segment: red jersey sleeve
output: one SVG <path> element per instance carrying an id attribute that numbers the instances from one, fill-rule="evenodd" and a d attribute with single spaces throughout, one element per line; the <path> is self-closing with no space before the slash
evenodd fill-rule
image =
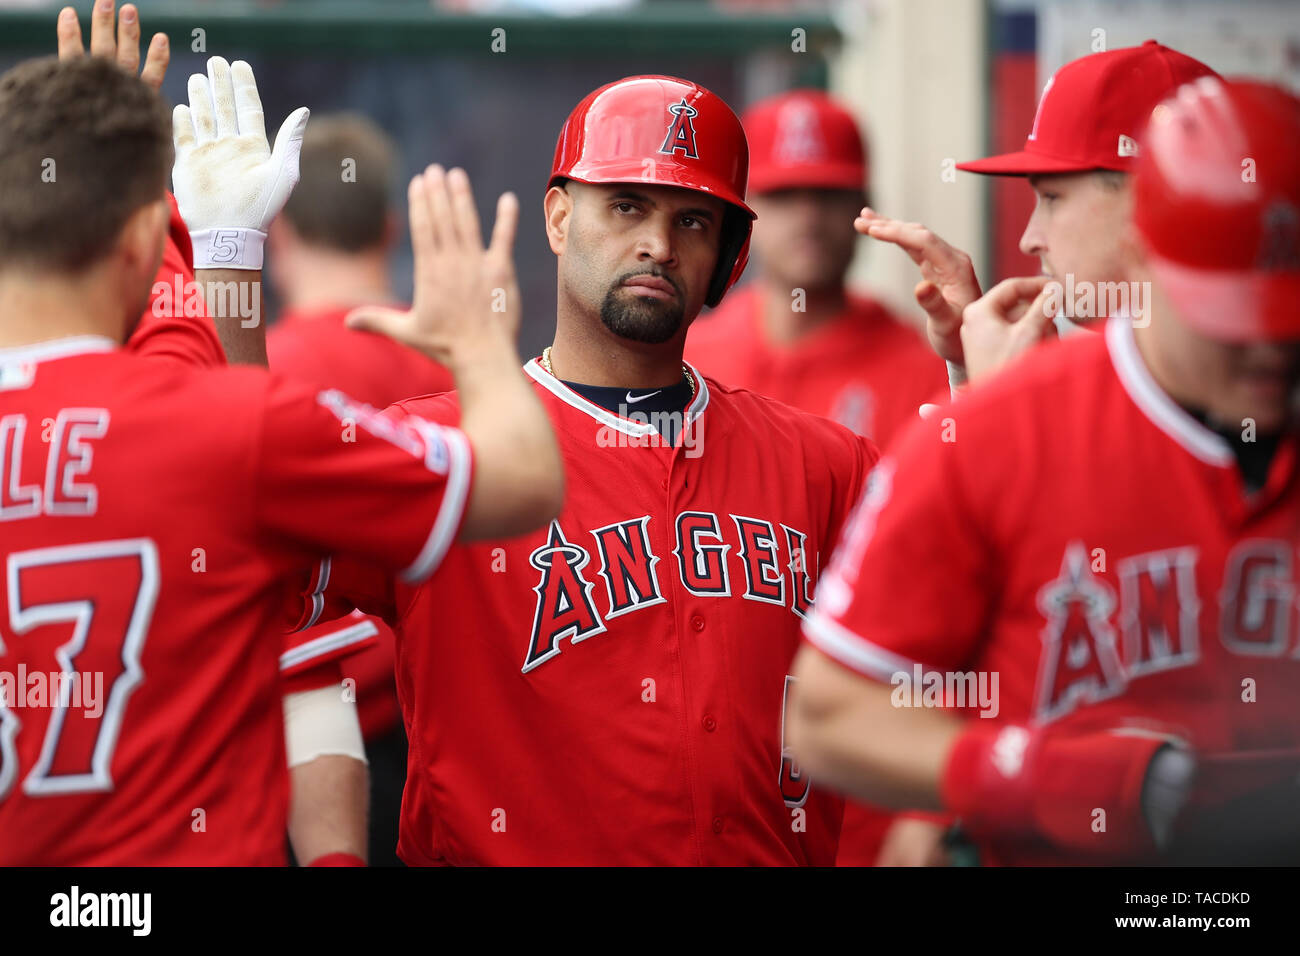
<path id="1" fill-rule="evenodd" d="M 400 572 L 406 582 L 417 583 L 433 573 L 458 533 L 468 499 L 472 475 L 472 452 L 465 434 L 414 415 L 385 416 L 335 390 L 316 391 L 282 380 L 273 380 L 268 387 L 259 445 L 254 508 L 259 527 L 272 539 L 292 541 L 306 549 L 303 564 L 310 562 L 310 553 L 339 553 Z"/>
<path id="2" fill-rule="evenodd" d="M 126 343 L 126 348 L 136 354 L 169 359 L 198 367 L 218 367 L 226 364 L 226 357 L 213 323 L 207 312 L 204 297 L 196 284 L 192 264 L 192 249 L 187 227 L 181 218 L 174 197 L 169 193 L 171 220 L 162 260 L 151 291 L 149 303 L 136 328 Z"/>
<path id="3" fill-rule="evenodd" d="M 319 669 L 324 665 L 334 665 L 332 669 L 324 666 L 326 673 L 338 672 L 337 661 L 378 644 L 378 627 L 373 619 L 359 612 L 354 612 L 344 617 L 286 635 L 284 639 L 284 649 L 280 657 L 280 669 L 282 676 L 288 678 Z"/>
<path id="4" fill-rule="evenodd" d="M 300 599 L 291 605 L 289 618 L 295 631 L 316 627 L 321 622 L 335 622 L 357 609 L 395 626 L 398 612 L 393 576 L 384 568 L 352 556 L 334 555 L 314 564 L 301 587 Z M 421 421 L 451 428 L 459 422 L 460 412 L 457 397 L 453 392 L 400 402 L 386 408 L 380 417 L 395 427 L 414 417 Z M 448 540 L 440 544 L 443 555 L 452 542 Z M 452 539 L 459 532 L 459 518 Z"/>
<path id="5" fill-rule="evenodd" d="M 914 662 L 937 670 L 958 669 L 975 651 L 992 597 L 997 592 L 996 563 L 966 501 L 957 444 L 946 439 L 952 418 L 914 423 L 873 471 L 833 559 L 819 584 L 815 609 L 803 628 L 806 639 L 838 662 L 887 683 L 895 672 L 910 672 Z"/>
<path id="6" fill-rule="evenodd" d="M 302 632 L 306 629 L 314 630 L 319 626 L 329 629 L 347 626 L 352 614 L 370 615 L 394 626 L 397 615 L 393 575 L 381 566 L 345 557 L 328 557 L 313 565 L 301 584 L 298 598 L 291 603 L 288 619 L 291 631 Z"/>
<path id="7" fill-rule="evenodd" d="M 330 686 L 342 686 L 343 676 L 340 660 L 332 659 L 315 665 L 305 667 L 291 674 L 282 673 L 281 694 L 286 697 L 292 694 L 307 692 Z"/>

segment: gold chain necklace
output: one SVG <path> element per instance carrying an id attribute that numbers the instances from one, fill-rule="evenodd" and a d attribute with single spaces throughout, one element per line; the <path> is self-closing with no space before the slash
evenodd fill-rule
<path id="1" fill-rule="evenodd" d="M 547 346 L 542 353 L 540 363 L 546 372 L 554 377 L 556 377 L 551 364 L 551 347 Z M 690 388 L 692 400 L 695 396 L 697 390 L 695 381 L 688 367 L 683 363 L 682 370 Z"/>

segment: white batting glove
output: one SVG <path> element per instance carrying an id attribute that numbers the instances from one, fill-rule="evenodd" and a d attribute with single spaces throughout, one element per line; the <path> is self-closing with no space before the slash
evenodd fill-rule
<path id="1" fill-rule="evenodd" d="M 289 115 L 278 130 L 273 149 L 268 144 L 260 100 L 251 66 L 242 60 L 229 65 L 222 57 L 209 58 L 206 76 L 194 73 L 188 81 L 189 104 L 174 107 L 173 130 L 176 157 L 172 183 L 180 212 L 190 231 L 196 268 L 261 270 L 267 226 L 283 207 L 299 177 L 299 157 L 309 110 L 303 106 Z"/>

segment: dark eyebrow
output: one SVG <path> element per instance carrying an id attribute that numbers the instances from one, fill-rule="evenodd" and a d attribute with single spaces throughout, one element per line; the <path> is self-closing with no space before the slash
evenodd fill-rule
<path id="1" fill-rule="evenodd" d="M 715 217 L 715 213 L 708 209 L 701 207 L 684 209 L 679 211 L 682 214 L 706 220 L 713 223 Z"/>
<path id="2" fill-rule="evenodd" d="M 652 207 L 658 205 L 651 197 L 644 193 L 629 189 L 618 190 L 612 197 L 612 201 L 626 200 L 639 202 Z M 716 218 L 716 214 L 712 210 L 702 207 L 692 207 L 678 210 L 679 215 L 686 215 L 707 220 L 712 223 Z"/>

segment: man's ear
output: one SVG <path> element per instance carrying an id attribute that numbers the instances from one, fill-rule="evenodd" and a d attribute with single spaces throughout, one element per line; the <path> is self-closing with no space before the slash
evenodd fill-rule
<path id="1" fill-rule="evenodd" d="M 156 274 L 160 266 L 170 220 L 170 206 L 164 197 L 136 209 L 128 218 L 119 236 L 117 250 L 122 262 L 132 275 L 146 275 L 151 278 Z"/>
<path id="2" fill-rule="evenodd" d="M 552 186 L 547 192 L 544 198 L 544 207 L 548 242 L 553 253 L 558 256 L 564 253 L 573 205 L 573 196 L 562 186 Z"/>

